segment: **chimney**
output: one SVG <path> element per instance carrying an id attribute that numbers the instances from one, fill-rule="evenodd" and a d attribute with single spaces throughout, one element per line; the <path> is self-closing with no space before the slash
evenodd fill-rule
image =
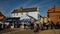
<path id="1" fill-rule="evenodd" d="M 19 9 L 19 11 L 22 11 L 23 9 L 22 5 Z"/>

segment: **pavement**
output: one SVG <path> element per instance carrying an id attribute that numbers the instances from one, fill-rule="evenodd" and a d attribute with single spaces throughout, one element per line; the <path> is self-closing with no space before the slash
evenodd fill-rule
<path id="1" fill-rule="evenodd" d="M 45 30 L 40 32 L 39 34 L 60 34 L 60 29 L 54 29 L 50 30 Z"/>
<path id="2" fill-rule="evenodd" d="M 0 34 L 60 34 L 60 29 L 56 29 L 48 30 L 38 31 L 40 32 L 34 33 L 34 31 L 32 30 L 26 30 L 18 28 L 14 28 L 16 29 L 11 29 L 11 31 L 4 32 L 0 33 Z"/>

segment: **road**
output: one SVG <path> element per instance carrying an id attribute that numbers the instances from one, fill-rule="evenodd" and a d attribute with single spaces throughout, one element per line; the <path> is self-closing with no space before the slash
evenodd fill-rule
<path id="1" fill-rule="evenodd" d="M 33 32 L 33 30 L 25 30 L 21 29 L 23 30 L 19 29 L 14 29 L 16 30 L 6 32 L 4 33 L 0 33 L 3 34 L 60 34 L 60 29 L 58 29 L 48 30 L 40 31 L 36 33 Z"/>
<path id="2" fill-rule="evenodd" d="M 15 29 L 15 30 L 2 33 L 3 34 L 38 34 L 40 32 L 34 33 L 34 31 L 32 30 L 27 30 L 19 29 Z"/>

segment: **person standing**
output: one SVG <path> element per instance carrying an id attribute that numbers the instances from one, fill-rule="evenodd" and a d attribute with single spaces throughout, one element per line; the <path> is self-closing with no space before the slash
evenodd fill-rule
<path id="1" fill-rule="evenodd" d="M 34 29 L 34 24 L 32 22 L 30 25 L 31 30 Z"/>
<path id="2" fill-rule="evenodd" d="M 59 22 L 59 30 L 60 28 L 60 20 Z"/>
<path id="3" fill-rule="evenodd" d="M 26 24 L 24 24 L 24 29 L 26 29 Z"/>
<path id="4" fill-rule="evenodd" d="M 49 23 L 46 23 L 46 29 L 48 29 L 49 25 Z"/>
<path id="5" fill-rule="evenodd" d="M 34 32 L 38 32 L 38 25 L 36 24 L 34 24 Z"/>

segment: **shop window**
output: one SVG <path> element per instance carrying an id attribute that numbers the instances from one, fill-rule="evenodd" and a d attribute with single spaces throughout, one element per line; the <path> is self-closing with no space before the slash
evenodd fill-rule
<path id="1" fill-rule="evenodd" d="M 60 15 L 59 18 L 60 20 Z"/>

